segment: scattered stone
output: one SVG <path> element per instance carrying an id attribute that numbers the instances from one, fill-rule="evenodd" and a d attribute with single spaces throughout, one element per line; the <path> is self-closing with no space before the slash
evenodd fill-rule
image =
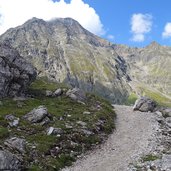
<path id="1" fill-rule="evenodd" d="M 153 112 L 155 109 L 157 105 L 156 102 L 155 102 L 149 98 L 147 97 L 142 97 L 139 99 L 137 99 L 133 108 L 133 110 L 138 110 L 142 112 L 149 112 L 147 111 Z"/>
<path id="2" fill-rule="evenodd" d="M 61 150 L 60 148 L 56 146 L 57 147 L 52 148 L 50 151 L 51 156 L 55 156 L 54 157 L 59 155 L 59 154 Z"/>
<path id="3" fill-rule="evenodd" d="M 48 127 L 47 134 L 48 135 L 58 135 L 59 133 L 59 135 L 64 133 L 64 132 L 61 128 L 57 128 L 51 127 L 49 129 Z"/>
<path id="4" fill-rule="evenodd" d="M 7 115 L 6 114 L 5 119 L 10 122 L 7 123 L 11 126 L 9 127 L 17 127 L 19 124 L 20 119 L 16 117 L 11 114 Z"/>
<path id="5" fill-rule="evenodd" d="M 167 117 L 166 120 L 167 127 L 168 125 L 171 129 L 171 117 Z"/>
<path id="6" fill-rule="evenodd" d="M 73 127 L 73 126 L 66 123 L 65 126 L 67 129 L 72 129 Z"/>
<path id="7" fill-rule="evenodd" d="M 51 97 L 53 94 L 53 92 L 49 90 L 46 90 L 45 94 L 47 97 Z"/>
<path id="8" fill-rule="evenodd" d="M 53 96 L 57 97 L 62 95 L 63 92 L 61 88 L 57 89 L 53 94 Z"/>
<path id="9" fill-rule="evenodd" d="M 161 108 L 160 111 L 163 115 L 165 117 L 171 117 L 171 108 Z"/>
<path id="10" fill-rule="evenodd" d="M 27 113 L 23 118 L 32 123 L 39 123 L 45 119 L 45 118 L 49 116 L 47 108 L 44 106 L 39 106 L 38 108 L 34 108 L 31 112 Z"/>
<path id="11" fill-rule="evenodd" d="M 4 143 L 5 145 L 11 149 L 13 149 L 19 151 L 21 153 L 25 153 L 26 145 L 26 140 L 21 138 L 13 137 L 9 139 L 7 139 Z"/>
<path id="12" fill-rule="evenodd" d="M 71 99 L 75 101 L 79 101 L 84 102 L 86 100 L 86 96 L 84 92 L 78 88 L 72 88 L 74 89 L 69 89 L 66 93 L 67 96 L 71 98 Z"/>
<path id="13" fill-rule="evenodd" d="M 43 122 L 39 122 L 41 123 L 39 124 L 43 126 L 48 124 L 49 122 L 50 124 L 50 120 L 51 121 L 49 117 L 45 117 L 42 121 Z"/>
<path id="14" fill-rule="evenodd" d="M 0 170 L 8 171 L 9 170 L 15 170 L 20 171 L 21 169 L 21 163 L 16 156 L 12 154 L 12 153 L 8 151 L 4 151 L 0 150 Z"/>
<path id="15" fill-rule="evenodd" d="M 88 111 L 84 111 L 83 114 L 86 115 L 90 115 L 92 113 Z"/>
<path id="16" fill-rule="evenodd" d="M 93 132 L 86 129 L 82 129 L 81 132 L 88 136 L 95 134 Z"/>
<path id="17" fill-rule="evenodd" d="M 171 170 L 171 155 L 163 155 L 162 160 L 162 169 L 167 171 Z"/>
<path id="18" fill-rule="evenodd" d="M 82 121 L 77 121 L 77 124 L 82 125 L 80 126 L 84 127 L 88 124 Z"/>
<path id="19" fill-rule="evenodd" d="M 19 101 L 17 101 L 17 106 L 18 108 L 22 108 L 24 104 L 23 102 Z"/>

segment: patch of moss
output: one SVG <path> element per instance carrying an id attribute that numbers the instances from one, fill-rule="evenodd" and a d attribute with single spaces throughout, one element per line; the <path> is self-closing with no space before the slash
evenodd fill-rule
<path id="1" fill-rule="evenodd" d="M 71 60 L 70 63 L 71 71 L 75 74 L 81 74 L 82 71 L 85 72 L 89 71 L 90 73 L 96 70 L 95 66 L 88 60 L 84 59 L 80 59 L 80 57 L 78 61 L 75 59 Z"/>
<path id="2" fill-rule="evenodd" d="M 7 128 L 3 127 L 0 127 L 0 139 L 3 139 L 9 136 L 9 132 Z"/>
<path id="3" fill-rule="evenodd" d="M 159 157 L 155 155 L 150 154 L 148 155 L 147 155 L 143 157 L 142 158 L 143 162 L 152 161 L 159 159 Z"/>
<path id="4" fill-rule="evenodd" d="M 136 94 L 135 93 L 131 93 L 128 97 L 125 103 L 125 105 L 133 105 L 137 99 L 138 98 Z"/>
<path id="5" fill-rule="evenodd" d="M 171 107 L 171 100 L 162 94 L 156 91 L 153 91 L 147 88 L 148 87 L 139 86 L 138 88 L 140 91 L 142 95 L 147 96 L 152 99 L 156 101 L 157 102 L 159 106 Z"/>

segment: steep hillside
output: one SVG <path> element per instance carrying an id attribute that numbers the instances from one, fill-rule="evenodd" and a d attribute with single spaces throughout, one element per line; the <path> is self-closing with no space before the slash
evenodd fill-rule
<path id="1" fill-rule="evenodd" d="M 171 105 L 171 51 L 171 47 L 163 46 L 162 46 L 155 42 L 152 42 L 151 44 L 143 48 L 131 48 L 127 46 L 123 45 L 113 45 L 114 48 L 116 52 L 126 60 L 129 65 L 129 74 L 131 78 L 133 81 L 130 83 L 133 88 L 137 93 L 137 94 L 141 94 L 145 93 L 147 95 L 152 95 L 152 97 L 156 96 L 156 100 L 157 98 L 165 97 L 165 101 L 169 100 Z"/>
<path id="2" fill-rule="evenodd" d="M 64 167 L 69 165 L 87 151 L 91 149 L 96 145 L 102 143 L 106 138 L 109 133 L 111 133 L 115 126 L 114 122 L 115 118 L 115 113 L 112 106 L 105 100 L 91 94 L 86 94 L 78 89 L 68 89 L 67 87 L 63 88 L 59 85 L 41 79 L 33 82 L 29 88 L 28 97 L 22 98 L 5 98 L 0 101 L 0 170 L 15 170 L 19 171 L 23 170 L 34 171 L 32 170 L 43 171 L 47 170 L 52 171 L 56 170 L 57 171 Z M 46 92 L 52 92 L 52 94 L 47 95 Z"/>
<path id="3" fill-rule="evenodd" d="M 0 37 L 0 41 L 6 41 L 18 50 L 22 56 L 23 56 L 34 65 L 37 69 L 40 77 L 47 76 L 50 80 L 67 83 L 74 87 L 79 87 L 85 91 L 97 93 L 115 102 L 121 103 L 124 99 L 128 97 L 129 85 L 126 83 L 130 80 L 127 74 L 127 66 L 123 58 L 119 57 L 115 52 L 110 43 L 94 35 L 83 28 L 79 23 L 74 20 L 69 18 L 63 19 L 59 18 L 52 21 L 46 22 L 37 18 L 33 18 L 21 26 L 10 29 Z"/>

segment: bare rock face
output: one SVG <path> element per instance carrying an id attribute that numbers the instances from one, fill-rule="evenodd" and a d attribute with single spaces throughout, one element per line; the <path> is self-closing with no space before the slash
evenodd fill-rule
<path id="1" fill-rule="evenodd" d="M 146 112 L 151 111 L 152 113 L 155 109 L 157 105 L 156 102 L 155 102 L 147 97 L 142 97 L 139 99 L 137 99 L 133 108 L 133 110 L 138 110 L 142 112 Z"/>
<path id="2" fill-rule="evenodd" d="M 152 42 L 151 44 L 143 48 L 137 48 L 131 47 L 124 45 L 115 45 L 113 46 L 116 52 L 126 60 L 127 64 L 129 64 L 129 75 L 133 81 L 136 81 L 133 86 L 138 88 L 139 86 L 146 89 L 153 90 L 152 92 L 156 90 L 163 93 L 164 94 L 171 97 L 171 47 L 169 46 L 163 46 L 159 44 L 156 42 Z M 138 90 L 140 94 L 141 94 L 141 90 Z M 145 87 L 143 86 L 141 85 L 145 85 Z"/>
<path id="3" fill-rule="evenodd" d="M 20 162 L 15 155 L 14 155 L 8 151 L 4 151 L 0 150 L 0 170 L 16 170 L 20 171 L 21 169 L 21 164 Z"/>
<path id="4" fill-rule="evenodd" d="M 14 137 L 11 138 L 6 140 L 4 144 L 11 149 L 19 151 L 20 153 L 24 153 L 25 151 L 26 146 L 26 142 L 25 139 Z"/>
<path id="5" fill-rule="evenodd" d="M 36 77 L 36 71 L 34 67 L 30 64 L 23 58 L 21 57 L 17 51 L 5 43 L 4 44 L 0 44 L 0 98 L 3 97 L 10 96 L 21 95 L 25 91 L 28 86 Z"/>
<path id="6" fill-rule="evenodd" d="M 8 122 L 10 127 L 14 127 L 18 126 L 20 119 L 16 117 L 11 114 L 7 115 L 6 114 L 5 118 Z"/>

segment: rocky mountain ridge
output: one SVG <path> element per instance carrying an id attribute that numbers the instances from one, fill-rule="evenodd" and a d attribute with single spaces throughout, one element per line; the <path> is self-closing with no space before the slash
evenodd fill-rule
<path id="1" fill-rule="evenodd" d="M 129 65 L 130 66 L 129 73 L 129 74 L 133 81 L 137 83 L 136 86 L 142 86 L 143 84 L 154 90 L 156 90 L 166 95 L 170 96 L 171 94 L 171 67 L 170 69 L 171 63 L 171 47 L 163 46 L 162 46 L 156 42 L 152 42 L 151 44 L 143 48 L 131 48 L 127 46 L 121 45 L 116 45 L 114 48 L 116 52 L 124 58 Z"/>
<path id="2" fill-rule="evenodd" d="M 143 48 L 133 48 L 123 45 L 113 44 L 93 34 L 86 30 L 76 21 L 70 18 L 58 18 L 47 22 L 41 19 L 33 18 L 22 25 L 8 30 L 7 32 L 0 36 L 0 41 L 6 42 L 19 51 L 20 55 L 25 57 L 25 59 L 32 63 L 37 69 L 39 77 L 46 77 L 54 81 L 67 84 L 73 87 L 78 87 L 88 92 L 96 93 L 110 100 L 114 103 L 123 103 L 131 94 L 133 92 L 137 95 L 151 94 L 159 99 L 164 98 L 164 102 L 171 97 L 171 71 L 170 67 L 171 63 L 171 47 L 162 46 L 153 41 L 150 45 Z"/>
<path id="3" fill-rule="evenodd" d="M 7 42 L 12 46 L 18 50 L 21 55 L 25 57 L 25 59 L 29 61 L 37 68 L 38 74 L 40 77 L 45 76 L 54 81 L 67 83 L 73 87 L 78 87 L 88 92 L 94 92 L 115 102 L 121 103 L 128 95 L 129 85 L 126 83 L 130 80 L 127 74 L 127 65 L 122 57 L 118 56 L 110 45 L 112 44 L 96 36 L 86 30 L 76 21 L 70 18 L 62 19 L 56 19 L 52 21 L 46 22 L 40 19 L 33 18 L 21 26 L 13 29 L 10 29 L 0 37 L 0 40 Z"/>

